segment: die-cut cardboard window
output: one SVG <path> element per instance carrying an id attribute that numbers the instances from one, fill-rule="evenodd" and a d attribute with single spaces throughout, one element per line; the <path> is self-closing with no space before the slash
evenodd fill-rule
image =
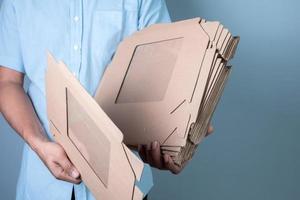
<path id="1" fill-rule="evenodd" d="M 177 60 L 178 54 L 181 48 L 182 44 L 182 38 L 176 38 L 178 39 L 173 39 L 146 44 L 142 44 L 137 46 L 134 53 L 129 66 L 122 85 L 120 89 L 119 94 L 117 98 L 116 103 L 135 103 L 142 102 L 159 101 L 163 100 L 166 91 L 174 68 Z"/>
<path id="2" fill-rule="evenodd" d="M 91 167 L 95 173 L 107 188 L 108 181 L 109 169 L 111 149 L 109 141 L 104 134 L 99 134 L 99 132 L 94 132 L 97 130 L 99 131 L 93 119 L 88 116 L 83 107 L 79 104 L 77 98 L 67 89 L 67 110 L 68 122 L 68 136 Z M 100 154 L 98 153 L 100 145 L 105 147 Z M 98 137 L 92 137 L 97 133 Z"/>

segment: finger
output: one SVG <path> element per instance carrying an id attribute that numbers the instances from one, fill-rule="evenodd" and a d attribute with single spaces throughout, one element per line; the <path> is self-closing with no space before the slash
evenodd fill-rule
<path id="1" fill-rule="evenodd" d="M 68 158 L 69 157 L 65 156 L 64 157 L 58 160 L 57 162 L 63 170 L 63 173 L 64 177 L 68 177 L 73 181 L 76 183 L 78 183 L 82 180 L 80 178 L 80 173 L 78 171 Z"/>
<path id="2" fill-rule="evenodd" d="M 166 169 L 170 170 L 173 174 L 179 174 L 181 172 L 181 168 L 174 163 L 172 159 L 169 155 L 165 154 L 164 157 L 164 162 Z"/>
<path id="3" fill-rule="evenodd" d="M 143 162 L 147 163 L 146 155 L 146 151 L 143 145 L 138 145 L 138 152 L 140 156 L 143 161 Z"/>
<path id="4" fill-rule="evenodd" d="M 70 176 L 73 178 L 77 179 L 80 178 L 80 175 L 78 171 L 72 164 L 69 160 L 70 159 L 65 158 L 67 159 L 65 159 L 61 161 L 60 162 L 61 166 L 63 167 L 65 172 Z"/>
<path id="5" fill-rule="evenodd" d="M 54 162 L 48 165 L 51 172 L 55 177 L 56 178 L 59 180 L 65 181 L 76 184 L 78 184 L 82 181 L 79 179 L 75 179 L 65 173 L 65 171 L 61 166 L 59 163 L 56 163 Z"/>
<path id="6" fill-rule="evenodd" d="M 162 157 L 161 155 L 160 144 L 156 141 L 152 143 L 151 157 L 153 162 L 153 166 L 160 169 L 163 167 Z"/>
<path id="7" fill-rule="evenodd" d="M 209 125 L 206 136 L 208 136 L 212 134 L 214 130 L 213 126 Z"/>
<path id="8" fill-rule="evenodd" d="M 150 143 L 146 145 L 146 155 L 148 163 L 150 166 L 154 166 L 153 162 L 152 153 L 152 143 Z"/>
<path id="9" fill-rule="evenodd" d="M 148 157 L 147 154 L 147 145 L 142 145 L 143 150 L 145 154 L 145 162 L 148 163 L 149 163 Z"/>

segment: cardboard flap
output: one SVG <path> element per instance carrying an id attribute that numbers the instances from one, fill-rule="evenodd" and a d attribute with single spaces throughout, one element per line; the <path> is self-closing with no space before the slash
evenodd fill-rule
<path id="1" fill-rule="evenodd" d="M 206 22 L 204 23 L 200 23 L 201 26 L 209 36 L 211 41 L 214 41 L 216 37 L 218 28 L 219 28 L 220 24 L 219 22 Z"/>
<path id="2" fill-rule="evenodd" d="M 129 162 L 133 170 L 136 177 L 136 180 L 139 181 L 140 181 L 140 177 L 141 178 L 144 167 L 144 163 L 128 148 L 125 144 L 124 144 L 123 143 L 123 147 L 126 154 Z"/>
<path id="3" fill-rule="evenodd" d="M 134 191 L 134 193 L 133 200 L 142 200 L 144 196 L 144 195 L 137 186 L 135 186 Z"/>
<path id="4" fill-rule="evenodd" d="M 57 77 L 57 73 L 61 73 L 61 70 L 57 62 L 52 55 L 48 52 L 47 55 L 48 55 L 47 59 L 48 65 L 46 72 L 45 80 L 46 78 L 46 95 L 47 103 L 48 117 L 55 125 L 60 131 L 61 129 L 61 134 L 66 134 L 67 132 L 67 124 L 65 123 L 67 120 L 67 112 L 66 114 L 67 109 L 65 100 L 66 98 L 66 91 L 64 90 L 57 90 L 56 88 L 63 84 L 63 81 L 59 79 L 55 80 L 55 77 Z M 59 116 L 55 115 L 58 111 L 60 114 Z"/>

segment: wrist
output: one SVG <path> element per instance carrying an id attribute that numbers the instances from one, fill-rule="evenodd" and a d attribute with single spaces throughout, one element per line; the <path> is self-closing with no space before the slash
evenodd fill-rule
<path id="1" fill-rule="evenodd" d="M 24 134 L 24 138 L 27 143 L 31 148 L 34 151 L 38 154 L 40 154 L 42 151 L 43 147 L 49 140 L 46 135 L 44 131 L 41 129 L 37 129 L 39 130 L 31 130 L 27 131 L 27 134 Z"/>

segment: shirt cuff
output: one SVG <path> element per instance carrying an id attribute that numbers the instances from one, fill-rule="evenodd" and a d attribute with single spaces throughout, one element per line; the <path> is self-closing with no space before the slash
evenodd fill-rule
<path id="1" fill-rule="evenodd" d="M 22 64 L 14 59 L 6 56 L 0 56 L 0 66 L 14 70 L 21 73 L 25 73 L 24 67 L 23 64 Z"/>

